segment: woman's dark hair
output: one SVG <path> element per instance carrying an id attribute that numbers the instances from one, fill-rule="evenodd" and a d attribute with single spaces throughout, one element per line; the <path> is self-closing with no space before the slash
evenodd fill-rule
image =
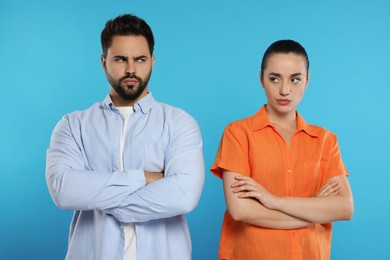
<path id="1" fill-rule="evenodd" d="M 299 44 L 299 43 L 292 40 L 280 40 L 271 44 L 264 53 L 261 65 L 261 71 L 262 73 L 265 69 L 270 56 L 274 54 L 286 54 L 291 53 L 303 56 L 305 58 L 307 65 L 307 69 L 309 72 L 309 61 L 307 53 L 303 46 Z"/>
<path id="2" fill-rule="evenodd" d="M 103 52 L 103 56 L 106 56 L 108 48 L 110 47 L 113 37 L 117 35 L 125 36 L 129 35 L 136 36 L 144 36 L 148 43 L 150 54 L 153 55 L 154 45 L 154 37 L 151 29 L 147 23 L 142 19 L 136 16 L 129 14 L 126 14 L 119 16 L 114 19 L 107 21 L 105 26 L 101 33 L 101 41 Z"/>

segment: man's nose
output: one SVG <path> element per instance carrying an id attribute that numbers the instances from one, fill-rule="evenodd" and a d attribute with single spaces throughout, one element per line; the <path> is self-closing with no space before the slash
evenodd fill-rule
<path id="1" fill-rule="evenodd" d="M 128 62 L 128 64 L 125 71 L 125 74 L 135 74 L 135 67 L 133 63 L 132 62 Z"/>

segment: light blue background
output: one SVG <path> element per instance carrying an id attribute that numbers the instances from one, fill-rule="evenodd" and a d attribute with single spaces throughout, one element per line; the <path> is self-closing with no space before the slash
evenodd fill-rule
<path id="1" fill-rule="evenodd" d="M 100 64 L 100 33 L 106 21 L 120 14 L 131 12 L 144 18 L 153 29 L 156 40 L 155 54 L 157 58 L 149 87 L 157 99 L 185 109 L 197 119 L 202 130 L 207 174 L 203 193 L 197 209 L 188 216 L 193 243 L 193 256 L 195 260 L 216 259 L 222 218 L 225 209 L 221 181 L 209 173 L 223 129 L 230 121 L 251 115 L 266 101 L 259 83 L 258 74 L 262 54 L 267 46 L 275 40 L 289 38 L 299 41 L 306 47 L 311 63 L 311 81 L 299 110 L 308 122 L 324 126 L 337 134 L 343 157 L 349 171 L 355 202 L 355 214 L 352 221 L 335 223 L 331 259 L 390 259 L 389 242 L 389 191 L 390 172 L 388 167 L 390 142 L 388 137 L 390 125 L 389 107 L 390 43 L 390 1 L 286 1 L 237 0 L 157 1 L 147 0 L 109 1 L 1 0 L 0 5 L 0 97 L 2 109 L 0 124 L 0 239 L 0 259 L 63 259 L 66 251 L 68 228 L 72 213 L 55 208 L 47 191 L 45 179 L 45 154 L 53 128 L 63 114 L 88 107 L 106 96 L 109 87 Z"/>

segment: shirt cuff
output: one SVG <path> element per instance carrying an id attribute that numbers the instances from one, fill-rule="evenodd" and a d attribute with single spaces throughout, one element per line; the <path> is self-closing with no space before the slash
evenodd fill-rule
<path id="1" fill-rule="evenodd" d="M 129 183 L 130 189 L 132 192 L 132 193 L 138 190 L 146 185 L 146 180 L 145 175 L 143 170 L 131 170 L 123 172 L 127 175 Z"/>

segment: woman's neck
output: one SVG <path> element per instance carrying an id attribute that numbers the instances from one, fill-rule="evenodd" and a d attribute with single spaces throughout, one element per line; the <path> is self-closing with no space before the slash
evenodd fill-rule
<path id="1" fill-rule="evenodd" d="M 267 115 L 270 122 L 273 125 L 281 127 L 285 129 L 289 129 L 293 128 L 295 131 L 296 127 L 296 112 L 295 110 L 287 113 L 278 113 L 278 112 L 271 109 L 267 106 L 266 107 Z"/>
<path id="2" fill-rule="evenodd" d="M 291 140 L 295 132 L 297 127 L 296 118 L 296 111 L 294 111 L 290 113 L 280 114 L 282 113 L 274 113 L 271 111 L 267 110 L 268 119 L 272 126 L 276 128 L 279 134 L 280 134 L 289 148 L 291 141 Z"/>

